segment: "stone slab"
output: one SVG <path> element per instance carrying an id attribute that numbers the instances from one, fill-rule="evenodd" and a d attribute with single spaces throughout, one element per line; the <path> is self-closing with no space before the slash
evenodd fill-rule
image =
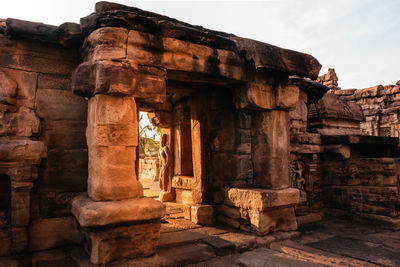
<path id="1" fill-rule="evenodd" d="M 236 233 L 225 233 L 227 234 L 222 234 L 218 236 L 218 237 L 234 244 L 235 246 L 235 251 L 240 252 L 254 248 L 257 244 L 257 240 L 256 236 L 246 234 Z"/>
<path id="2" fill-rule="evenodd" d="M 275 251 L 263 248 L 259 248 L 252 251 L 246 252 L 240 255 L 240 256 L 236 261 L 237 264 L 244 267 L 258 267 L 271 266 L 269 267 L 288 266 L 309 267 L 325 266 L 325 265 L 304 261 L 298 260 L 290 257 L 282 253 L 279 253 Z"/>
<path id="3" fill-rule="evenodd" d="M 70 244 L 78 244 L 82 242 L 82 236 L 78 229 L 78 225 L 75 219 L 71 216 L 65 217 L 37 220 L 32 222 L 29 228 L 29 251 L 37 251 L 49 249 L 54 247 L 67 245 Z"/>
<path id="4" fill-rule="evenodd" d="M 190 244 L 184 246 L 168 248 L 162 248 L 158 250 L 154 256 L 149 257 L 111 263 L 109 266 L 112 267 L 148 267 L 171 266 L 184 266 L 187 264 L 192 264 L 212 259 L 216 257 L 215 253 L 211 247 L 205 244 Z"/>
<path id="5" fill-rule="evenodd" d="M 239 188 L 230 188 L 227 193 L 227 204 L 238 207 L 248 209 L 260 211 L 264 211 L 268 209 L 273 207 L 288 206 L 294 205 L 298 203 L 300 198 L 299 194 L 299 190 L 294 188 L 290 188 L 278 190 L 269 189 L 253 188 L 249 189 Z"/>
<path id="6" fill-rule="evenodd" d="M 141 223 L 128 226 L 123 226 L 100 228 L 84 228 L 83 230 L 87 240 L 89 240 L 88 245 L 88 251 L 90 251 L 90 262 L 95 265 L 99 265 L 106 264 L 110 262 L 123 259 L 127 259 L 139 257 L 146 257 L 151 255 L 155 252 L 160 234 L 160 230 L 161 222 L 154 222 L 147 223 Z"/>
<path id="7" fill-rule="evenodd" d="M 165 212 L 165 206 L 160 202 L 151 198 L 130 199 L 118 201 L 111 201 L 97 202 L 90 199 L 85 193 L 76 197 L 72 201 L 72 212 L 79 222 L 81 226 L 86 227 L 104 226 L 107 225 L 138 222 L 140 221 L 157 220 L 163 217 Z"/>
<path id="8" fill-rule="evenodd" d="M 195 242 L 203 239 L 207 237 L 207 235 L 193 230 L 186 230 L 182 231 L 174 232 L 163 233 L 161 234 L 158 246 L 161 247 L 169 247 L 183 245 L 183 244 Z"/>
<path id="9" fill-rule="evenodd" d="M 206 238 L 202 241 L 213 247 L 217 255 L 220 256 L 227 255 L 231 253 L 235 250 L 235 244 L 218 236 L 210 236 Z"/>

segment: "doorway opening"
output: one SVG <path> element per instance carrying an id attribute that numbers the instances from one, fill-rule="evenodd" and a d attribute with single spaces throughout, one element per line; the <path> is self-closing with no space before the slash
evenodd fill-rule
<path id="1" fill-rule="evenodd" d="M 152 124 L 149 119 L 146 112 L 140 111 L 139 116 L 139 179 L 143 186 L 144 190 L 144 196 L 153 198 L 158 199 L 161 190 L 159 184 L 159 170 L 160 166 L 158 153 L 160 148 L 160 129 Z"/>

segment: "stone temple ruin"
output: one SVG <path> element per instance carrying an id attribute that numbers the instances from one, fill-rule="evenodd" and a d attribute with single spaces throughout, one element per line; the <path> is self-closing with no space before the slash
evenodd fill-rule
<path id="1" fill-rule="evenodd" d="M 334 70 L 318 78 L 321 65 L 313 56 L 239 37 L 194 26 L 157 14 L 112 3 L 98 2 L 93 13 L 81 19 L 80 24 L 64 23 L 58 27 L 14 19 L 1 20 L 0 25 L 0 245 L 0 257 L 40 266 L 46 251 L 62 247 L 78 248 L 89 265 L 102 265 L 124 261 L 154 255 L 159 244 L 161 223 L 167 209 L 162 202 L 174 202 L 184 205 L 184 217 L 193 223 L 201 225 L 221 225 L 260 237 L 279 231 L 294 231 L 298 226 L 321 220 L 323 216 L 345 216 L 368 221 L 390 229 L 400 229 L 399 173 L 400 175 L 398 100 L 400 85 L 378 86 L 361 90 L 340 90 Z M 143 196 L 143 187 L 138 179 L 138 110 L 148 112 L 152 123 L 161 128 L 160 177 L 162 191 L 158 200 Z"/>

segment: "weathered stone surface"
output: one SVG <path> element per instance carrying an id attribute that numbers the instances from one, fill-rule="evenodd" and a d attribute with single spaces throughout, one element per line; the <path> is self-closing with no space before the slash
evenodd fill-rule
<path id="1" fill-rule="evenodd" d="M 128 30 L 124 28 L 110 27 L 104 27 L 96 30 L 91 33 L 87 38 L 84 45 L 87 55 L 87 61 L 109 60 L 116 59 L 121 59 L 126 58 L 126 47 L 128 35 Z"/>
<path id="2" fill-rule="evenodd" d="M 225 233 L 227 234 L 222 234 L 218 236 L 218 237 L 234 244 L 235 246 L 235 251 L 240 252 L 254 248 L 256 245 L 256 236 L 246 234 L 238 233 Z"/>
<path id="3" fill-rule="evenodd" d="M 37 90 L 36 99 L 37 112 L 38 116 L 46 120 L 69 120 L 82 121 L 86 120 L 87 114 L 87 103 L 82 97 L 74 96 L 71 92 L 62 90 L 42 89 Z"/>
<path id="4" fill-rule="evenodd" d="M 35 141 L 23 138 L 18 138 L 0 137 L 0 157 L 2 161 L 11 162 L 24 162 L 34 164 L 39 164 L 41 159 L 42 158 L 46 157 L 47 153 L 45 145 L 42 141 Z"/>
<path id="5" fill-rule="evenodd" d="M 39 127 L 40 121 L 33 110 L 22 106 L 18 108 L 14 106 L 0 104 L 0 121 L 2 125 L 0 129 L 0 135 L 12 135 L 24 137 L 29 137 L 35 134 L 39 133 Z"/>
<path id="6" fill-rule="evenodd" d="M 299 202 L 299 190 L 295 188 L 289 188 L 280 190 L 264 189 L 258 189 L 256 188 L 252 189 L 232 188 L 227 191 L 226 196 L 226 200 L 228 205 L 234 206 L 247 209 L 251 209 L 257 211 L 265 211 L 270 208 L 275 207 L 295 205 Z"/>
<path id="7" fill-rule="evenodd" d="M 290 84 L 286 84 L 288 85 L 282 85 L 278 86 L 276 93 L 276 104 L 277 108 L 280 108 L 288 110 L 292 110 L 297 107 L 296 106 L 299 100 L 299 89 L 296 85 Z"/>
<path id="8" fill-rule="evenodd" d="M 64 90 L 69 91 L 71 88 L 71 75 L 50 74 L 44 73 L 40 73 L 38 74 L 38 78 L 37 87 L 40 89 L 53 89 Z"/>
<path id="9" fill-rule="evenodd" d="M 289 134 L 289 113 L 285 111 L 275 110 L 270 111 L 258 112 L 252 118 L 252 155 L 254 170 L 254 186 L 256 187 L 277 189 L 289 187 L 289 149 L 290 145 Z"/>
<path id="10" fill-rule="evenodd" d="M 206 225 L 212 225 L 214 221 L 214 206 L 212 205 L 192 205 L 191 208 L 191 221 L 197 224 Z"/>
<path id="11" fill-rule="evenodd" d="M 88 171 L 87 166 L 88 166 L 87 149 L 62 149 L 58 148 L 49 150 L 47 154 L 47 160 L 45 163 L 45 168 L 38 182 L 42 187 L 61 190 L 69 192 L 74 191 L 82 191 L 86 190 L 87 184 Z"/>
<path id="12" fill-rule="evenodd" d="M 135 100 L 131 97 L 121 97 L 101 95 L 96 95 L 89 100 L 87 138 L 89 153 L 89 167 L 88 190 L 89 196 L 94 200 L 119 200 L 129 198 L 138 198 L 144 195 L 142 186 L 136 177 L 135 165 L 136 157 L 136 147 L 138 144 L 138 121 Z"/>
<path id="13" fill-rule="evenodd" d="M 259 248 L 252 251 L 243 253 L 236 261 L 237 264 L 241 266 L 251 267 L 274 266 L 297 266 L 306 267 L 310 266 L 314 267 L 321 266 L 325 265 L 310 262 L 297 260 L 289 257 L 282 253 L 279 253 L 275 251 L 263 248 Z"/>
<path id="14" fill-rule="evenodd" d="M 16 98 L 17 94 L 17 83 L 12 79 L 5 73 L 2 71 L 0 71 L 0 100 L 2 103 L 15 104 L 16 101 L 14 99 Z"/>
<path id="15" fill-rule="evenodd" d="M 330 93 L 326 93 L 323 98 L 319 100 L 317 104 L 310 104 L 308 112 L 308 119 L 311 120 L 318 118 L 334 118 L 351 120 L 356 121 L 363 121 L 364 117 L 363 112 L 360 105 L 352 102 L 346 102 L 340 99 L 337 95 Z"/>
<path id="16" fill-rule="evenodd" d="M 245 87 L 237 90 L 234 95 L 234 99 L 236 108 L 240 109 L 251 110 L 263 110 L 261 109 L 268 110 L 276 108 L 276 102 L 274 89 L 272 85 L 252 82 Z"/>
<path id="17" fill-rule="evenodd" d="M 139 101 L 147 103 L 164 103 L 166 99 L 166 84 L 165 80 L 166 72 L 164 68 L 148 66 L 138 66 L 137 63 L 131 60 L 118 60 L 114 61 L 106 60 L 93 62 L 85 62 L 79 65 L 72 75 L 72 91 L 77 95 L 90 97 L 96 94 L 103 94 L 121 96 L 129 96 L 133 95 Z"/>
<path id="18" fill-rule="evenodd" d="M 91 200 L 86 194 L 75 197 L 72 201 L 72 212 L 78 220 L 80 225 L 84 227 L 104 226 L 107 225 L 129 223 L 159 219 L 164 216 L 165 211 L 165 207 L 162 203 L 151 198 L 130 199 L 117 201 L 96 202 Z"/>
<path id="19" fill-rule="evenodd" d="M 250 219 L 252 229 L 258 234 L 264 235 L 265 234 L 276 231 L 282 231 L 297 230 L 297 224 L 296 217 L 294 213 L 294 207 L 290 207 L 288 208 L 284 208 L 280 209 L 270 210 L 262 212 L 250 210 L 248 212 Z"/>
<path id="20" fill-rule="evenodd" d="M 2 34 L 0 37 L 0 47 L 3 52 L 0 57 L 0 66 L 32 72 L 47 73 L 52 73 L 69 75 L 72 71 L 77 66 L 80 59 L 78 49 L 70 48 L 63 48 L 59 46 L 44 46 L 38 42 L 18 40 L 11 40 Z"/>
<path id="21" fill-rule="evenodd" d="M 36 252 L 32 254 L 32 267 L 48 266 L 52 266 L 65 267 L 74 266 L 75 262 L 70 258 L 68 251 L 61 249 L 53 249 L 55 250 L 51 250 Z"/>
<path id="22" fill-rule="evenodd" d="M 85 228 L 84 232 L 89 241 L 90 260 L 92 264 L 106 264 L 116 260 L 134 258 L 144 256 L 144 257 L 152 255 L 155 252 L 160 234 L 160 230 L 161 222 L 148 222 L 150 223 L 145 223 L 126 226 L 120 226 L 103 229 Z"/>
<path id="23" fill-rule="evenodd" d="M 10 79 L 17 83 L 17 88 L 16 94 L 17 98 L 17 105 L 20 106 L 20 105 L 25 106 L 29 108 L 34 108 L 35 103 L 36 87 L 37 76 L 36 73 L 17 70 L 8 68 L 4 68 L 0 67 L 0 70 Z"/>
<path id="24" fill-rule="evenodd" d="M 185 266 L 186 264 L 190 264 L 197 263 L 202 264 L 203 261 L 211 259 L 216 257 L 216 255 L 212 248 L 206 244 L 199 243 L 197 244 L 189 244 L 176 247 L 161 248 L 157 250 L 156 254 L 154 256 L 148 257 L 139 258 L 131 260 L 127 260 L 110 264 L 111 267 L 137 267 L 160 266 Z"/>
<path id="25" fill-rule="evenodd" d="M 79 44 L 81 41 L 81 33 L 80 29 L 79 24 L 73 23 L 63 23 L 58 27 L 41 23 L 27 21 L 11 18 L 6 19 L 6 24 L 5 31 L 6 35 L 14 37 L 19 37 L 36 40 L 49 43 L 58 44 L 66 46 Z"/>
<path id="26" fill-rule="evenodd" d="M 202 241 L 213 247 L 217 255 L 220 256 L 227 255 L 233 252 L 235 248 L 235 244 L 227 240 L 223 239 L 218 236 L 210 236 L 206 238 Z"/>
<path id="27" fill-rule="evenodd" d="M 44 250 L 55 247 L 70 244 L 79 244 L 82 240 L 82 236 L 78 229 L 78 225 L 74 217 L 60 217 L 62 218 L 57 218 L 37 220 L 32 222 L 29 229 L 29 251 L 37 251 Z"/>
<path id="28" fill-rule="evenodd" d="M 49 189 L 49 190 L 40 191 L 39 200 L 39 213 L 42 218 L 51 218 L 71 216 L 72 215 L 71 210 L 71 203 L 73 198 L 79 194 L 82 194 L 79 192 L 64 192 L 60 190 Z"/>
<path id="29" fill-rule="evenodd" d="M 78 149 L 87 148 L 86 140 L 85 136 L 86 126 L 86 121 L 66 121 L 44 121 L 41 126 L 42 126 L 42 135 L 45 139 L 48 147 L 48 149 L 60 148 L 69 149 Z"/>

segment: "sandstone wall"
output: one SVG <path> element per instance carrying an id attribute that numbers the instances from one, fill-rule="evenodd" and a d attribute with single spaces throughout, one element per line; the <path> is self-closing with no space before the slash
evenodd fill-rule
<path id="1" fill-rule="evenodd" d="M 41 250 L 69 243 L 75 243 L 80 241 L 76 222 L 71 216 L 71 198 L 79 192 L 86 191 L 87 173 L 87 151 L 85 134 L 86 124 L 87 103 L 83 98 L 73 95 L 70 89 L 71 74 L 80 62 L 79 50 L 45 43 L 23 40 L 10 40 L 0 33 L 0 72 L 1 76 L 7 76 L 17 83 L 16 103 L 12 105 L 8 104 L 2 105 L 0 135 L 13 136 L 26 136 L 26 140 L 33 140 L 42 141 L 47 148 L 47 157 L 37 165 L 38 177 L 34 184 L 31 195 L 29 238 L 29 250 L 34 251 Z M 21 158 L 30 158 L 29 151 L 20 153 Z M 1 83 L 6 79 L 1 77 Z"/>

